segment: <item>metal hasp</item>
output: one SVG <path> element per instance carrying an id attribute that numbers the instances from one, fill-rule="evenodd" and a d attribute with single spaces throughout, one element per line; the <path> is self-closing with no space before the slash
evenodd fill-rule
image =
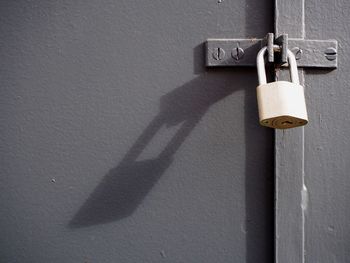
<path id="1" fill-rule="evenodd" d="M 287 63 L 288 59 L 288 34 L 282 34 L 282 35 L 277 38 L 276 37 L 275 44 L 277 44 L 280 48 L 280 52 L 276 54 L 280 55 L 277 57 L 275 61 L 271 61 L 278 65 L 282 65 L 286 63 Z"/>
<path id="2" fill-rule="evenodd" d="M 256 67 L 256 57 L 258 52 L 262 46 L 267 46 L 272 44 L 271 35 L 267 34 L 267 38 L 261 39 L 208 39 L 206 42 L 206 67 L 235 67 L 239 66 L 248 67 Z M 298 67 L 309 68 L 328 68 L 333 69 L 337 68 L 337 40 L 317 40 L 291 39 L 286 40 L 286 36 L 282 35 L 280 39 L 278 38 L 274 41 L 278 44 L 279 40 L 281 44 L 285 43 L 289 49 L 293 52 L 296 57 Z M 286 63 L 286 55 L 281 52 L 280 57 L 281 64 Z M 274 61 L 274 57 L 271 51 L 268 54 L 268 62 Z M 219 51 L 220 56 L 217 56 Z"/>
<path id="3" fill-rule="evenodd" d="M 269 63 L 273 63 L 277 66 L 280 66 L 286 63 L 287 63 L 288 38 L 288 34 L 283 34 L 279 36 L 279 37 L 275 39 L 274 33 L 268 33 L 265 38 L 261 40 L 261 45 L 267 47 L 267 62 Z M 277 51 L 275 55 L 275 52 L 278 48 L 278 53 Z"/>

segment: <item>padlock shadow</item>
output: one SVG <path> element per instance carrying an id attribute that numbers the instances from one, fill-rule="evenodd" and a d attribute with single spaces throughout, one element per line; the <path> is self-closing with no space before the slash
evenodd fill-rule
<path id="1" fill-rule="evenodd" d="M 125 155 L 116 167 L 109 171 L 69 222 L 67 227 L 74 228 L 86 227 L 120 220 L 129 216 L 133 213 L 172 163 L 175 154 L 198 123 L 212 105 L 240 90 L 245 89 L 244 114 L 245 143 L 245 200 L 246 218 L 245 223 L 247 258 L 247 262 L 255 262 L 258 257 L 264 262 L 269 262 L 273 253 L 273 130 L 259 127 L 257 114 L 255 89 L 256 79 L 251 79 L 256 73 L 255 69 L 245 69 L 239 68 L 207 70 L 203 68 L 203 61 L 199 60 L 199 64 L 195 65 L 194 70 L 200 75 L 191 81 L 177 88 L 160 98 L 159 112 L 150 122 Z M 138 160 L 138 158 L 162 127 L 170 127 L 180 125 L 174 136 L 156 158 L 145 160 Z M 199 46 L 194 49 L 197 58 L 204 47 Z M 256 147 L 258 141 L 262 146 Z M 262 175 L 269 175 L 268 179 Z"/>
<path id="2" fill-rule="evenodd" d="M 160 100 L 159 114 L 155 116 L 117 166 L 109 171 L 85 202 L 69 223 L 69 227 L 74 228 L 106 223 L 124 218 L 132 214 L 143 199 L 171 164 L 175 154 L 188 136 L 211 106 L 217 102 L 244 87 L 249 86 L 245 80 L 248 74 L 246 70 L 239 69 L 234 71 L 227 69 L 222 69 L 203 73 L 193 80 L 163 96 Z M 180 127 L 170 141 L 156 158 L 147 160 L 136 160 L 162 127 L 170 127 L 180 125 Z"/>

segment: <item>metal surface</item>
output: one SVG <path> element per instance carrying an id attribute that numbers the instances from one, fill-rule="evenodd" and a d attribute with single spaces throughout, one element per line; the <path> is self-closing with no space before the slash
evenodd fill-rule
<path id="1" fill-rule="evenodd" d="M 206 42 L 206 67 L 213 67 L 220 66 L 218 67 L 229 66 L 241 66 L 254 67 L 256 66 L 255 62 L 257 53 L 261 48 L 261 39 L 249 39 L 251 40 L 243 39 L 208 39 Z M 231 57 L 227 57 L 220 61 L 213 60 L 211 55 L 215 49 L 219 47 L 226 51 L 230 51 L 236 48 L 238 44 L 244 51 L 244 56 L 241 60 L 237 60 Z"/>
<path id="2" fill-rule="evenodd" d="M 290 50 L 294 53 L 296 60 L 300 60 L 301 56 L 302 56 L 302 52 L 303 52 L 299 47 L 295 47 Z"/>
<path id="3" fill-rule="evenodd" d="M 274 34 L 272 33 L 268 33 L 266 37 L 267 41 L 266 45 L 267 47 L 267 61 L 271 63 L 275 62 L 274 61 L 274 47 L 273 49 L 274 41 Z"/>
<path id="4" fill-rule="evenodd" d="M 276 156 L 275 164 L 276 174 L 276 210 L 275 214 L 276 256 L 276 263 L 293 263 L 297 262 L 308 263 L 338 263 L 349 262 L 350 254 L 349 246 L 350 242 L 350 193 L 349 189 L 350 181 L 349 173 L 350 169 L 350 141 L 348 132 L 350 128 L 350 109 L 349 105 L 350 97 L 350 91 L 348 87 L 350 72 L 350 44 L 349 33 L 350 15 L 349 17 L 350 2 L 346 0 L 321 2 L 316 0 L 301 1 L 275 0 L 276 12 L 275 23 L 276 33 L 288 32 L 291 37 L 296 38 L 329 39 L 338 39 L 341 45 L 341 56 L 338 62 L 338 69 L 333 71 L 315 70 L 300 70 L 299 74 L 304 84 L 310 122 L 307 127 L 285 131 L 275 131 L 276 144 L 275 148 Z M 334 50 L 325 47 L 323 56 L 334 56 Z M 287 72 L 279 72 L 286 76 Z M 305 56 L 302 52 L 301 59 Z"/>
<path id="5" fill-rule="evenodd" d="M 288 57 L 287 51 L 289 47 L 288 46 L 288 34 L 283 34 L 281 35 L 275 39 L 275 44 L 276 44 L 280 47 L 280 51 L 276 60 L 276 61 L 273 62 L 278 65 L 282 65 L 286 63 L 287 63 L 288 59 L 287 57 Z"/>
<path id="6" fill-rule="evenodd" d="M 237 47 L 232 50 L 231 54 L 233 58 L 237 61 L 243 58 L 244 54 L 244 50 L 238 45 L 240 44 L 237 44 Z"/>
<path id="7" fill-rule="evenodd" d="M 265 53 L 268 53 L 268 47 L 262 47 L 262 48 L 258 53 L 256 60 L 257 69 L 258 79 L 259 85 L 266 84 L 267 82 L 265 66 L 265 62 L 264 57 Z"/>
<path id="8" fill-rule="evenodd" d="M 206 67 L 229 67 L 233 66 L 254 67 L 256 66 L 255 62 L 256 56 L 262 45 L 262 39 L 208 39 L 206 43 Z M 289 38 L 288 41 L 288 46 L 290 50 L 297 48 L 303 53 L 298 60 L 298 67 L 309 68 L 337 68 L 337 58 L 336 55 L 332 61 L 326 58 L 325 51 L 331 49 L 337 51 L 337 40 L 308 40 Z M 223 49 L 226 53 L 237 47 L 237 43 L 244 51 L 244 56 L 241 60 L 236 60 L 228 56 L 221 60 L 217 60 L 213 58 L 212 54 L 215 49 L 219 47 Z"/>
<path id="9" fill-rule="evenodd" d="M 332 47 L 328 47 L 325 51 L 325 56 L 327 59 L 332 61 L 336 59 L 337 57 L 337 51 L 336 49 Z"/>
<path id="10" fill-rule="evenodd" d="M 305 129 L 304 161 L 305 165 L 305 184 L 308 190 L 308 201 L 306 206 L 304 231 L 305 247 L 305 262 L 332 263 L 350 262 L 350 138 L 349 134 L 350 128 L 350 91 L 349 87 L 350 75 L 350 1 L 346 0 L 329 1 L 307 0 L 305 4 L 305 31 L 307 36 L 311 38 L 333 38 L 339 40 L 338 57 L 338 70 L 326 72 L 314 71 L 306 71 L 305 80 L 306 95 L 309 102 L 309 111 L 310 123 Z"/>
<path id="11" fill-rule="evenodd" d="M 264 0 L 211 1 L 97 0 L 19 1 L 0 1 L 0 69 L 1 75 L 0 102 L 1 129 L 0 152 L 0 263 L 224 263 L 272 263 L 273 256 L 273 131 L 259 126 L 258 122 L 255 87 L 257 82 L 255 69 L 205 69 L 204 64 L 204 40 L 210 36 L 224 37 L 228 34 L 264 37 L 266 33 L 273 31 L 273 2 Z M 226 51 L 226 58 L 231 56 L 234 46 Z"/>
<path id="12" fill-rule="evenodd" d="M 285 130 L 275 130 L 275 263 L 305 263 L 305 236 L 304 232 L 305 212 L 308 208 L 308 190 L 305 184 L 304 172 L 305 168 L 304 157 L 304 130 L 309 128 L 309 124 L 316 120 L 309 117 L 309 122 L 308 126 Z M 315 63 L 315 50 L 311 47 L 316 44 L 321 46 L 321 42 L 317 41 L 304 40 L 305 34 L 304 28 L 305 28 L 304 20 L 305 16 L 304 4 L 304 0 L 275 0 L 275 34 L 277 35 L 288 32 L 289 40 L 289 48 L 299 47 L 303 52 L 301 57 L 297 62 L 300 66 L 304 61 Z M 306 104 L 310 113 L 310 99 L 307 95 L 308 89 L 304 82 L 304 70 L 299 68 L 300 83 L 305 89 Z M 316 50 L 319 58 L 325 63 L 331 62 L 324 57 L 324 51 L 328 44 L 326 40 L 325 45 Z M 283 79 L 288 77 L 288 70 L 282 70 L 277 72 L 277 79 Z M 293 38 L 301 39 L 293 43 Z M 314 259 L 306 263 L 317 262 Z M 337 42 L 331 41 L 335 47 Z M 308 45 L 301 46 L 303 43 Z"/>
<path id="13" fill-rule="evenodd" d="M 221 48 L 214 48 L 213 53 L 213 58 L 216 60 L 220 60 L 224 59 L 225 55 L 225 51 Z"/>

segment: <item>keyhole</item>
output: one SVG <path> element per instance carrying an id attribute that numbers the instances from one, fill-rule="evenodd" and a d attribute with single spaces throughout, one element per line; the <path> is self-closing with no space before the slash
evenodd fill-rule
<path id="1" fill-rule="evenodd" d="M 285 125 L 289 125 L 287 124 L 292 125 L 293 123 L 293 122 L 286 120 L 288 121 L 284 121 L 280 124 Z"/>

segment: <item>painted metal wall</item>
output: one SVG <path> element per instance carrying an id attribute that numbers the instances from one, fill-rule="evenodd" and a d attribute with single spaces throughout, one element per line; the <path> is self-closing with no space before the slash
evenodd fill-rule
<path id="1" fill-rule="evenodd" d="M 224 69 L 207 71 L 203 67 L 203 42 L 210 37 L 262 37 L 273 30 L 273 7 L 271 1 L 250 0 L 160 1 L 155 0 L 137 1 L 85 1 L 0 1 L 1 150 L 0 205 L 0 262 L 70 263 L 87 262 L 271 262 L 273 253 L 273 131 L 258 126 L 255 90 L 257 84 L 255 69 Z M 332 110 L 339 112 L 345 109 L 340 105 Z M 334 91 L 334 99 L 342 95 Z M 333 90 L 325 87 L 324 92 Z"/>
<path id="2" fill-rule="evenodd" d="M 350 141 L 349 137 L 350 127 L 350 91 L 349 87 L 350 63 L 350 33 L 349 29 L 350 19 L 349 15 L 350 9 L 350 2 L 345 0 L 335 1 L 323 1 L 321 5 L 317 0 L 307 0 L 305 4 L 305 27 L 307 37 L 317 39 L 337 39 L 339 44 L 338 69 L 331 72 L 318 71 L 312 70 L 306 72 L 306 91 L 309 103 L 310 124 L 305 130 L 305 183 L 308 190 L 308 206 L 305 217 L 305 240 L 306 262 L 349 262 L 350 254 L 350 169 Z"/>
<path id="3" fill-rule="evenodd" d="M 350 197 L 348 189 L 350 185 L 349 170 L 350 142 L 348 134 L 350 126 L 349 122 L 350 112 L 349 103 L 350 99 L 349 82 L 349 51 L 350 37 L 348 25 L 350 5 L 349 1 L 332 1 L 298 0 L 294 1 L 284 0 L 275 0 L 277 33 L 287 32 L 291 37 L 306 39 L 338 39 L 338 68 L 334 71 L 317 69 L 299 70 L 301 79 L 304 83 L 309 115 L 309 124 L 303 128 L 284 131 L 276 131 L 276 226 L 275 230 L 276 238 L 276 262 L 286 263 L 303 262 L 316 262 L 320 263 L 339 262 L 349 262 L 350 227 L 349 222 Z"/>

